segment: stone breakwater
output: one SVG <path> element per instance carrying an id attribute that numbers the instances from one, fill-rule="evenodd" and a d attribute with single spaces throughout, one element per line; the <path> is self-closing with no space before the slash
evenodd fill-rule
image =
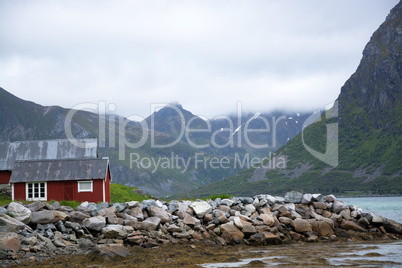
<path id="1" fill-rule="evenodd" d="M 27 205 L 17 202 L 12 202 L 6 207 L 0 207 L 0 263 L 5 265 L 18 263 L 23 260 L 41 260 L 59 255 L 80 254 L 90 254 L 100 256 L 129 256 L 128 246 L 156 247 L 163 243 L 193 242 L 202 241 L 207 244 L 223 246 L 227 245 L 244 244 L 253 246 L 288 243 L 293 241 L 316 242 L 321 240 L 334 241 L 341 239 L 361 239 L 366 240 L 394 238 L 399 239 L 402 232 L 402 225 L 394 221 L 353 206 L 347 206 L 333 195 L 303 194 L 296 192 L 289 192 L 283 197 L 267 195 L 258 195 L 254 197 L 236 197 L 225 199 L 165 202 L 157 200 L 145 200 L 140 203 L 136 201 L 110 204 L 106 203 L 97 204 L 84 202 L 74 210 L 70 207 L 62 206 L 58 203 L 35 202 Z"/>

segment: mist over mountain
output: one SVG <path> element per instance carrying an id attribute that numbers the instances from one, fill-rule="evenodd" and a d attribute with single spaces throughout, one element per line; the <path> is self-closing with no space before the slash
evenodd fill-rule
<path id="1" fill-rule="evenodd" d="M 361 61 L 356 71 L 345 83 L 334 107 L 317 117 L 314 123 L 307 127 L 287 143 L 276 151 L 277 156 L 271 160 L 282 158 L 286 159 L 286 168 L 281 169 L 269 167 L 262 167 L 243 170 L 236 175 L 196 190 L 188 195 L 207 195 L 221 193 L 237 195 L 249 195 L 265 192 L 280 194 L 290 190 L 314 192 L 346 194 L 402 194 L 402 188 L 402 79 L 402 2 L 399 2 L 390 12 L 385 21 L 374 33 L 364 49 Z"/>
<path id="2" fill-rule="evenodd" d="M 186 110 L 178 103 L 168 105 L 157 111 L 142 122 L 135 122 L 114 114 L 99 114 L 87 111 L 77 111 L 55 106 L 44 106 L 20 99 L 0 87 L 0 142 L 26 140 L 67 139 L 66 130 L 71 129 L 71 133 L 74 138 L 98 138 L 100 157 L 110 157 L 113 182 L 138 187 L 149 193 L 160 196 L 187 191 L 225 178 L 247 167 L 249 159 L 260 159 L 280 147 L 302 130 L 302 124 L 309 114 L 275 112 L 271 113 L 230 115 L 209 120 L 204 120 Z M 225 168 L 209 164 L 210 160 L 217 161 L 227 161 Z M 71 124 L 66 124 L 66 120 L 71 116 Z"/>

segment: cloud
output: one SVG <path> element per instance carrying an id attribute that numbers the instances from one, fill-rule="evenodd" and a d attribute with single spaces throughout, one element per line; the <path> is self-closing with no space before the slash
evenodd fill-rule
<path id="1" fill-rule="evenodd" d="M 389 11 L 398 1 L 394 0 L 380 1 L 301 1 L 294 0 L 278 1 L 52 1 L 0 1 L 0 86 L 20 97 L 45 105 L 57 105 L 72 107 L 81 102 L 96 102 L 103 100 L 117 105 L 116 113 L 127 116 L 134 114 L 149 116 L 151 103 L 177 101 L 190 111 L 210 117 L 235 111 L 238 101 L 242 101 L 244 108 L 251 111 L 267 111 L 275 109 L 308 110 L 323 106 L 333 101 L 338 95 L 343 84 L 355 70 L 360 60 L 362 51 L 372 33 L 384 20 Z"/>

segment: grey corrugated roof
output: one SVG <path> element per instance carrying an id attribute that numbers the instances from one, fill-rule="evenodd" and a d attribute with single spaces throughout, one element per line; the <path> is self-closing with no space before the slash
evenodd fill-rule
<path id="1" fill-rule="evenodd" d="M 60 181 L 77 180 L 98 179 L 102 179 L 106 178 L 108 163 L 109 165 L 109 159 L 72 159 L 68 160 L 51 160 L 29 161 L 16 161 L 12 173 L 10 180 L 10 183 L 43 181 Z"/>
<path id="2" fill-rule="evenodd" d="M 62 159 L 72 159 L 93 158 L 97 158 L 97 139 L 80 139 L 76 141 L 82 143 L 83 146 L 77 146 L 67 139 L 60 139 L 58 140 L 26 141 L 0 143 L 0 170 L 12 170 L 15 161 L 26 160 L 39 160 Z"/>

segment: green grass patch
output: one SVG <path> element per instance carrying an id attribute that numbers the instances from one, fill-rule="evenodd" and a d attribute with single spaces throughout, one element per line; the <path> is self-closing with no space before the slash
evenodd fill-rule
<path id="1" fill-rule="evenodd" d="M 9 204 L 11 202 L 11 198 L 4 194 L 0 194 L 0 206 L 4 206 Z"/>
<path id="2" fill-rule="evenodd" d="M 150 195 L 143 196 L 133 190 L 136 190 L 137 188 L 130 187 L 119 184 L 111 184 L 110 187 L 111 199 L 111 203 L 118 203 L 116 202 L 122 203 L 132 201 L 137 201 L 142 202 L 142 201 L 147 199 L 151 199 Z"/>

